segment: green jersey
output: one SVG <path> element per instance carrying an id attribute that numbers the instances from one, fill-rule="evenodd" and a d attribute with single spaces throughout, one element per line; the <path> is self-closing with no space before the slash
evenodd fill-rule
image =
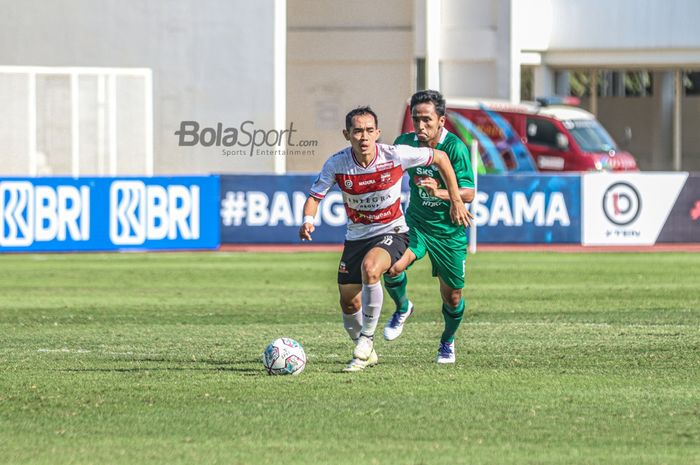
<path id="1" fill-rule="evenodd" d="M 464 227 L 453 224 L 450 215 L 450 202 L 431 196 L 416 184 L 421 177 L 431 177 L 436 179 L 440 188 L 447 188 L 436 166 L 432 165 L 427 167 L 417 167 L 409 169 L 410 202 L 406 214 L 409 227 L 420 225 L 423 230 L 427 229 L 433 234 L 441 236 L 451 236 L 458 233 L 464 235 Z M 457 178 L 457 183 L 460 188 L 474 188 L 473 173 L 468 149 L 458 137 L 445 129 L 443 130 L 440 141 L 435 148 L 447 153 Z M 394 144 L 418 147 L 419 143 L 414 133 L 405 133 L 396 138 Z"/>

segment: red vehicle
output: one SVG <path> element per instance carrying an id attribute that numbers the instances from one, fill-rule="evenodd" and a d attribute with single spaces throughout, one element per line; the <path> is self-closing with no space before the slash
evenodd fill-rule
<path id="1" fill-rule="evenodd" d="M 480 109 L 482 105 L 499 114 L 508 121 L 531 153 L 540 171 L 638 171 L 636 161 L 630 153 L 620 149 L 605 129 L 591 113 L 577 107 L 565 105 L 546 105 L 542 103 L 528 102 L 517 104 L 501 101 L 452 100 L 447 99 L 447 110 L 457 112 L 472 121 L 478 128 L 495 141 L 503 138 L 502 130 Z M 401 132 L 413 132 L 413 127 L 409 109 L 407 107 Z M 448 120 L 446 125 L 449 130 L 454 131 Z"/>

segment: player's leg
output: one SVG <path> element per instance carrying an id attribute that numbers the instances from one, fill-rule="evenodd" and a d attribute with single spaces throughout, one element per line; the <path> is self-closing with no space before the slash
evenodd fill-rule
<path id="1" fill-rule="evenodd" d="M 383 248 L 377 247 L 373 247 L 365 256 L 362 263 L 362 305 L 363 319 L 362 328 L 359 340 L 354 352 L 354 357 L 363 360 L 368 359 L 373 349 L 373 339 L 380 316 L 383 302 L 383 290 L 380 279 L 383 274 L 388 270 L 391 265 L 391 257 L 388 251 Z M 386 236 L 390 238 L 393 236 Z"/>
<path id="2" fill-rule="evenodd" d="M 403 255 L 391 268 L 389 273 L 384 275 L 385 285 L 387 292 L 394 302 L 396 306 L 396 310 L 386 324 L 384 328 L 384 338 L 389 341 L 394 340 L 402 334 L 404 324 L 413 312 L 414 308 L 413 304 L 408 297 L 407 290 L 407 274 L 404 270 L 399 274 L 395 276 L 390 276 L 391 272 L 400 262 L 408 257 L 411 262 L 417 258 L 421 258 L 426 254 L 425 244 L 422 238 L 422 234 L 415 227 L 410 229 L 408 234 L 410 246 Z"/>
<path id="3" fill-rule="evenodd" d="M 342 311 L 344 327 L 346 331 L 355 344 L 358 342 L 362 328 L 363 315 L 361 304 L 362 284 L 345 284 L 339 285 L 340 299 L 340 303 Z M 368 367 L 378 364 L 378 358 L 376 351 L 372 350 L 368 358 L 364 360 L 353 357 L 344 369 L 347 372 L 356 372 L 361 371 Z"/>
<path id="4" fill-rule="evenodd" d="M 442 299 L 442 312 L 444 320 L 444 329 L 440 341 L 437 360 L 438 363 L 455 363 L 455 350 L 454 345 L 455 335 L 462 321 L 466 305 L 462 295 L 462 289 L 456 289 L 446 283 L 440 276 L 440 291 Z"/>
<path id="5" fill-rule="evenodd" d="M 362 241 L 346 241 L 338 270 L 338 280 L 340 299 L 344 328 L 356 346 L 359 340 L 363 322 L 362 301 L 362 262 L 366 253 L 373 245 L 372 241 L 360 240 Z M 365 360 L 352 359 L 344 371 L 360 371 L 369 366 L 375 365 L 378 361 L 377 353 L 372 350 Z"/>
<path id="6" fill-rule="evenodd" d="M 373 348 L 373 338 L 380 315 L 383 301 L 383 290 L 381 286 L 381 277 L 403 254 L 408 246 L 408 234 L 403 233 L 399 234 L 388 234 L 374 238 L 373 248 L 365 255 L 362 264 L 363 295 L 362 299 L 363 315 L 363 326 L 360 338 L 354 352 L 356 358 L 365 359 Z"/>
<path id="7" fill-rule="evenodd" d="M 402 273 L 415 261 L 419 259 L 416 254 L 413 250 L 409 248 L 404 254 L 390 269 L 388 274 L 391 276 L 398 277 Z"/>
<path id="8" fill-rule="evenodd" d="M 427 239 L 427 245 L 433 267 L 433 275 L 439 278 L 442 306 L 441 310 L 444 321 L 444 329 L 441 336 L 437 359 L 437 363 L 455 363 L 455 356 L 454 339 L 463 317 L 465 305 L 461 290 L 464 286 L 466 258 L 466 238 L 462 236 L 451 238 Z"/>
<path id="9" fill-rule="evenodd" d="M 413 302 L 408 298 L 407 289 L 408 278 L 407 274 L 404 270 L 398 276 L 392 277 L 386 274 L 384 276 L 385 287 L 387 292 L 394 302 L 396 307 L 395 311 L 385 325 L 383 333 L 385 340 L 390 341 L 397 339 L 401 334 L 403 330 L 404 324 L 413 312 L 414 308 Z"/>
<path id="10" fill-rule="evenodd" d="M 384 276 L 384 284 L 388 294 L 395 304 L 395 309 L 397 312 L 404 313 L 408 311 L 409 301 L 407 294 L 407 285 L 408 281 L 406 272 L 402 272 L 398 275 L 393 277 L 386 274 Z"/>
<path id="11" fill-rule="evenodd" d="M 344 327 L 351 340 L 356 344 L 362 328 L 362 317 L 361 296 L 362 284 L 339 284 L 340 302 Z"/>

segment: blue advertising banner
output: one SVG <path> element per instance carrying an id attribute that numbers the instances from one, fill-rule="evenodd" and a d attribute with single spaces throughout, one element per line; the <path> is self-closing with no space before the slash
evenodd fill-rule
<path id="1" fill-rule="evenodd" d="M 478 229 L 478 242 L 483 243 L 580 243 L 581 236 L 580 179 L 579 175 L 550 176 L 549 175 L 484 175 L 479 178 L 479 190 L 472 207 Z M 221 177 L 221 243 L 299 243 L 298 231 L 303 215 L 302 209 L 315 175 L 233 175 Z M 343 205 L 341 192 L 335 186 L 320 204 L 313 237 L 315 243 L 341 243 L 344 239 L 347 217 Z M 405 207 L 409 197 L 405 176 L 402 198 Z"/>
<path id="2" fill-rule="evenodd" d="M 478 190 L 472 209 L 477 227 L 479 243 L 581 243 L 581 181 L 579 175 L 514 175 L 484 175 L 478 178 Z"/>
<path id="3" fill-rule="evenodd" d="M 317 175 L 234 175 L 221 177 L 221 243 L 292 243 L 299 242 L 298 233 L 303 217 L 303 205 L 308 195 L 309 189 L 316 176 Z M 341 243 L 344 239 L 347 216 L 344 208 L 340 190 L 335 186 L 326 196 L 319 206 L 316 228 L 312 240 L 317 243 Z"/>
<path id="4" fill-rule="evenodd" d="M 0 252 L 42 251 L 151 250 L 217 248 L 220 240 L 219 219 L 220 180 L 218 176 L 198 177 L 104 178 L 0 178 Z"/>

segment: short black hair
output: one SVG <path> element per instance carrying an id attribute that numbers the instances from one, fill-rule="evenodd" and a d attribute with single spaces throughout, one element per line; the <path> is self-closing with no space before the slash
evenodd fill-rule
<path id="1" fill-rule="evenodd" d="M 416 92 L 411 98 L 410 105 L 411 113 L 416 105 L 426 103 L 434 103 L 436 113 L 440 116 L 444 116 L 446 111 L 446 105 L 444 97 L 439 91 L 433 90 L 423 90 Z"/>
<path id="2" fill-rule="evenodd" d="M 369 114 L 374 118 L 375 124 L 375 128 L 378 127 L 378 119 L 376 113 L 368 106 L 361 106 L 363 107 L 358 107 L 350 111 L 346 116 L 345 120 L 346 130 L 349 131 L 352 126 L 352 119 L 356 116 L 361 115 L 365 115 Z"/>

